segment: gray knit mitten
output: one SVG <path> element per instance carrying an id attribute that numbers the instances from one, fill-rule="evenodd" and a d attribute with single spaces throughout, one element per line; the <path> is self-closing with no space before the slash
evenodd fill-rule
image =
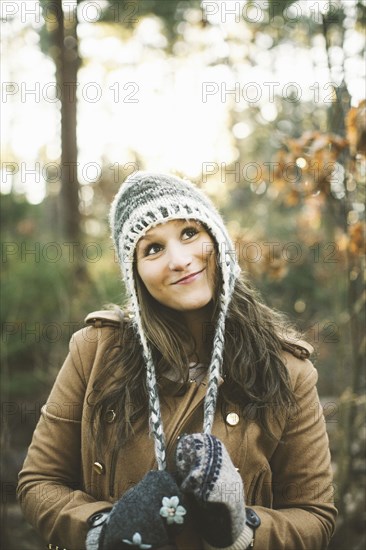
<path id="1" fill-rule="evenodd" d="M 86 541 L 86 550 L 130 550 L 134 548 L 157 550 L 175 550 L 174 537 L 180 530 L 180 526 L 184 523 L 185 509 L 181 504 L 182 500 L 182 495 L 172 476 L 167 471 L 149 471 L 137 485 L 125 493 L 115 504 L 102 525 L 98 525 L 89 530 Z"/>
<path id="2" fill-rule="evenodd" d="M 197 519 L 197 528 L 206 543 L 206 547 L 241 549 L 247 548 L 252 540 L 253 532 L 246 524 L 246 517 L 243 484 L 241 477 L 235 468 L 225 447 L 221 441 L 214 436 L 199 433 L 182 436 L 178 443 L 176 453 L 176 462 L 182 491 L 193 495 L 195 504 L 197 508 L 194 515 Z"/>

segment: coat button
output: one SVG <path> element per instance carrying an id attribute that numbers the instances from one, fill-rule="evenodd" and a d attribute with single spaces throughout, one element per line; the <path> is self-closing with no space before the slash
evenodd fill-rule
<path id="1" fill-rule="evenodd" d="M 96 527 L 102 525 L 107 519 L 110 513 L 106 512 L 100 512 L 95 514 L 88 518 L 87 522 L 90 528 L 91 527 Z"/>
<path id="2" fill-rule="evenodd" d="M 105 419 L 107 423 L 113 423 L 116 417 L 116 414 L 114 410 L 110 409 L 106 411 L 105 415 Z"/>
<path id="3" fill-rule="evenodd" d="M 239 416 L 237 413 L 233 412 L 232 412 L 228 414 L 227 413 L 226 420 L 225 418 L 227 424 L 231 426 L 236 426 L 239 422 Z"/>
<path id="4" fill-rule="evenodd" d="M 103 474 L 105 472 L 105 468 L 104 466 L 101 462 L 95 461 L 93 464 L 93 468 L 95 472 L 99 475 Z"/>

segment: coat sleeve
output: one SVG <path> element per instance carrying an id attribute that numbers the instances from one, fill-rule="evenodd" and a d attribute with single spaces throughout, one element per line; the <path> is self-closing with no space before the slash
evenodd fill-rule
<path id="1" fill-rule="evenodd" d="M 19 475 L 18 494 L 20 505 L 27 520 L 41 535 L 47 543 L 69 550 L 81 550 L 85 548 L 85 539 L 87 532 L 87 518 L 95 512 L 111 508 L 112 504 L 106 501 L 98 501 L 82 490 L 81 477 L 81 421 L 88 376 L 95 354 L 95 345 L 89 346 L 86 354 L 81 358 L 77 344 L 78 336 L 74 335 L 70 343 L 70 351 L 58 375 L 47 402 L 44 406 L 22 469 Z M 89 367 L 84 368 L 83 363 Z"/>
<path id="2" fill-rule="evenodd" d="M 298 408 L 290 413 L 281 442 L 279 443 L 271 460 L 273 505 L 273 509 L 253 505 L 262 522 L 256 533 L 255 547 L 259 550 L 326 550 L 335 525 L 336 511 L 333 501 L 333 489 L 329 447 L 325 421 L 316 388 L 317 372 L 310 362 L 292 358 L 295 362 L 299 372 L 294 388 Z"/>

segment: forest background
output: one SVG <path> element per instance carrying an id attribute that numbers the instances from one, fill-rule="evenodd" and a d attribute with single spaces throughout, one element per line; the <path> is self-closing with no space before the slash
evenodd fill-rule
<path id="1" fill-rule="evenodd" d="M 212 1 L 180 0 L 82 1 L 70 0 L 18 1 L 1 2 L 2 49 L 1 118 L 2 339 L 1 392 L 1 548 L 8 550 L 35 550 L 43 545 L 30 526 L 23 520 L 15 498 L 16 479 L 41 408 L 65 356 L 70 335 L 82 326 L 85 315 L 109 302 L 123 304 L 123 292 L 118 265 L 111 246 L 106 217 L 110 203 L 121 182 L 136 169 L 168 171 L 192 179 L 212 197 L 225 216 L 243 268 L 269 305 L 285 312 L 315 349 L 314 361 L 319 373 L 319 390 L 329 434 L 335 479 L 333 490 L 339 512 L 337 530 L 329 548 L 355 550 L 365 547 L 365 386 L 364 249 L 366 149 L 365 49 L 366 0 L 303 1 L 277 0 Z"/>

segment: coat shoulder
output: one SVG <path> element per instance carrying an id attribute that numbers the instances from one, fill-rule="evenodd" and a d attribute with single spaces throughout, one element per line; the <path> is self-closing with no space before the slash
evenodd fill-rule
<path id="1" fill-rule="evenodd" d="M 304 382 L 308 382 L 310 385 L 314 385 L 317 383 L 318 375 L 317 370 L 309 359 L 309 355 L 299 355 L 295 354 L 291 351 L 284 350 L 283 356 L 284 362 L 289 374 L 293 389 L 301 386 Z"/>
<path id="2" fill-rule="evenodd" d="M 297 339 L 293 338 L 286 338 L 282 343 L 282 347 L 284 351 L 288 352 L 297 358 L 302 359 L 309 359 L 314 352 L 313 346 L 304 340 Z"/>
<path id="3" fill-rule="evenodd" d="M 295 387 L 303 381 L 307 379 L 314 379 L 316 384 L 317 377 L 317 373 L 316 369 L 311 361 L 311 356 L 314 352 L 313 346 L 304 340 L 302 340 L 295 338 L 286 338 L 286 340 L 282 342 L 283 355 L 285 364 L 288 370 L 293 387 Z"/>
<path id="4" fill-rule="evenodd" d="M 96 328 L 101 328 L 105 326 L 112 326 L 114 327 L 121 326 L 126 319 L 125 313 L 120 308 L 116 307 L 110 310 L 102 310 L 94 311 L 88 314 L 84 319 L 84 323 L 89 326 L 93 326 Z"/>
<path id="5" fill-rule="evenodd" d="M 91 312 L 85 317 L 84 322 L 85 326 L 73 334 L 70 341 L 69 348 L 72 353 L 82 354 L 93 354 L 95 355 L 97 348 L 101 348 L 110 346 L 112 342 L 116 343 L 120 342 L 121 337 L 124 325 L 129 319 L 128 315 L 118 308 L 111 310 L 100 310 Z"/>
<path id="6" fill-rule="evenodd" d="M 87 380 L 94 365 L 97 365 L 97 371 L 105 365 L 105 357 L 114 349 L 118 349 L 121 345 L 125 323 L 129 320 L 128 315 L 125 315 L 123 311 L 116 309 L 112 310 L 106 310 L 94 311 L 88 314 L 84 320 L 85 326 L 73 334 L 69 343 L 69 350 L 74 364 Z"/>

